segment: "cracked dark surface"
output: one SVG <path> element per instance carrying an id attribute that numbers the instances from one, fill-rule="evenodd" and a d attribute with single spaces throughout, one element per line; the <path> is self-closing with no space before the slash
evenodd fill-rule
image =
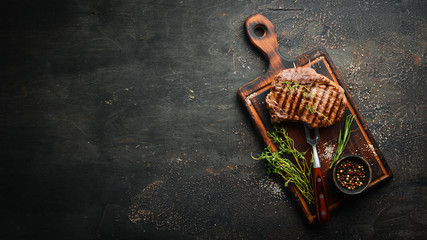
<path id="1" fill-rule="evenodd" d="M 427 234 L 425 142 L 426 135 L 427 21 L 427 2 L 420 0 L 382 1 L 172 1 L 6 1 L 1 11 L 1 48 L 0 95 L 1 187 L 2 239 L 318 239 L 421 239 Z M 320 46 L 327 50 L 344 80 L 394 174 L 390 182 L 346 203 L 332 215 L 331 222 L 326 225 L 307 225 L 291 196 L 276 178 L 267 175 L 263 163 L 252 159 L 250 154 L 261 152 L 264 146 L 236 93 L 238 88 L 264 73 L 267 63 L 248 41 L 242 28 L 245 17 L 258 12 L 269 18 L 276 27 L 281 54 L 291 58 Z"/>

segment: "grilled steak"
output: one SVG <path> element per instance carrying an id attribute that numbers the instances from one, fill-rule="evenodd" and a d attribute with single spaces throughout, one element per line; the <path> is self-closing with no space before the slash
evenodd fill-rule
<path id="1" fill-rule="evenodd" d="M 285 120 L 305 122 L 314 128 L 331 126 L 341 119 L 347 106 L 347 100 L 345 96 L 344 91 L 340 86 L 326 77 L 317 73 L 314 69 L 305 67 L 299 67 L 284 70 L 277 75 L 272 81 L 270 93 L 266 96 L 266 101 L 271 117 L 272 122 L 278 123 Z"/>

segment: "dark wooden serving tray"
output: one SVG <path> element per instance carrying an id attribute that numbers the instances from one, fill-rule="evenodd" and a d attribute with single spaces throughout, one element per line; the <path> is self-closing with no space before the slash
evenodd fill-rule
<path id="1" fill-rule="evenodd" d="M 310 59 L 311 67 L 319 73 L 338 83 L 345 91 L 348 102 L 348 107 L 343 118 L 333 126 L 320 129 L 320 140 L 317 145 L 328 196 L 329 210 L 333 210 L 345 200 L 347 196 L 338 191 L 333 184 L 331 172 L 329 167 L 334 154 L 330 157 L 331 149 L 335 150 L 339 130 L 344 127 L 346 115 L 352 114 L 356 117 L 351 126 L 351 137 L 343 155 L 359 155 L 368 161 L 372 168 L 372 179 L 369 188 L 379 184 L 392 177 L 392 173 L 366 124 L 336 68 L 325 49 L 321 48 L 305 53 L 294 59 L 285 59 L 279 53 L 276 34 L 272 23 L 262 15 L 255 14 L 248 17 L 245 22 L 246 32 L 251 42 L 261 50 L 269 63 L 269 67 L 265 74 L 257 78 L 251 82 L 239 88 L 238 95 L 244 103 L 260 134 L 266 144 L 271 146 L 273 150 L 277 149 L 268 137 L 267 132 L 272 130 L 272 126 L 269 113 L 264 100 L 270 89 L 271 80 L 282 70 L 296 66 L 307 66 Z M 294 139 L 296 148 L 302 151 L 308 150 L 310 146 L 306 142 L 303 125 L 299 123 L 286 123 L 282 124 L 287 128 L 290 137 Z M 297 189 L 291 184 L 290 189 L 309 223 L 317 222 L 315 204 L 309 204 Z"/>

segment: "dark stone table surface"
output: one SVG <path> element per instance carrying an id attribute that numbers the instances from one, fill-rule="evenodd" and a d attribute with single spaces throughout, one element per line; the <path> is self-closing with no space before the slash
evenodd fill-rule
<path id="1" fill-rule="evenodd" d="M 1 3 L 0 140 L 1 239 L 424 239 L 427 233 L 426 164 L 427 1 L 420 0 L 376 1 L 362 0 L 303 1 L 299 0 L 267 1 L 178 0 L 174 1 L 117 0 L 91 1 L 74 0 L 15 1 L 8 0 Z M 254 13 L 261 13 L 271 20 L 276 28 L 280 52 L 289 59 L 320 46 L 327 50 L 344 80 L 394 174 L 392 180 L 356 199 L 350 200 L 332 214 L 332 220 L 326 225 L 308 225 L 290 193 L 282 186 L 284 182 L 266 173 L 265 163 L 251 159 L 251 153 L 258 154 L 265 147 L 237 94 L 238 88 L 263 74 L 267 65 L 265 59 L 249 42 L 244 33 L 243 24 L 246 17 Z"/>

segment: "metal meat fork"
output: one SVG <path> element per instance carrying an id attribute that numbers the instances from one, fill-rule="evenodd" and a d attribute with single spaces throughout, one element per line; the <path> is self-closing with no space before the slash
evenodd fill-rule
<path id="1" fill-rule="evenodd" d="M 314 128 L 315 138 L 311 138 L 309 126 L 305 122 L 304 126 L 306 138 L 307 143 L 312 146 L 313 156 L 313 179 L 314 191 L 316 206 L 317 218 L 320 223 L 327 223 L 330 219 L 326 194 L 321 165 L 319 159 L 316 146 L 320 138 L 318 128 Z"/>

